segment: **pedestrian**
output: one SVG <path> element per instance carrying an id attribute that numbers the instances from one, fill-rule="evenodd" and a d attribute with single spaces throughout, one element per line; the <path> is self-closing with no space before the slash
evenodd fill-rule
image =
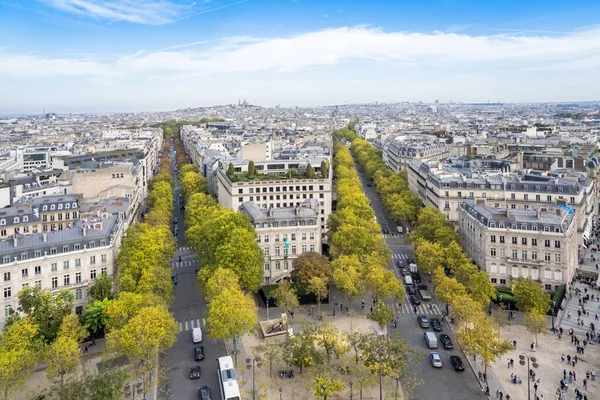
<path id="1" fill-rule="evenodd" d="M 571 319 L 571 315 L 569 310 L 567 314 L 567 319 Z"/>
<path id="2" fill-rule="evenodd" d="M 576 381 L 576 371 L 573 371 L 573 380 Z"/>
<path id="3" fill-rule="evenodd" d="M 563 329 L 561 326 L 559 329 L 560 334 L 562 335 L 563 333 Z"/>
<path id="4" fill-rule="evenodd" d="M 582 379 L 584 380 L 582 381 L 584 390 L 587 390 L 587 381 L 586 379 Z"/>
<path id="5" fill-rule="evenodd" d="M 88 345 L 86 344 L 84 348 L 84 353 L 88 353 Z"/>
<path id="6" fill-rule="evenodd" d="M 94 337 L 92 337 L 92 346 L 96 345 L 96 342 Z"/>
<path id="7" fill-rule="evenodd" d="M 415 313 L 417 313 L 417 308 L 415 304 L 413 307 L 414 314 Z"/>
<path id="8" fill-rule="evenodd" d="M 294 311 L 290 311 L 291 318 L 293 319 L 294 317 Z"/>
<path id="9" fill-rule="evenodd" d="M 486 384 L 485 393 L 488 397 L 490 393 L 490 391 L 489 386 L 487 385 Z"/>
<path id="10" fill-rule="evenodd" d="M 478 371 L 478 377 L 481 382 L 483 380 L 482 376 L 482 372 L 480 371 Z"/>
<path id="11" fill-rule="evenodd" d="M 363 298 L 361 305 L 361 309 L 364 310 L 365 308 L 365 302 Z"/>
<path id="12" fill-rule="evenodd" d="M 506 394 L 506 400 L 510 400 L 510 398 L 511 398 L 509 394 Z"/>
<path id="13" fill-rule="evenodd" d="M 502 400 L 503 398 L 503 392 L 500 392 L 500 396 L 499 399 Z"/>
<path id="14" fill-rule="evenodd" d="M 595 379 L 596 375 L 595 370 L 592 369 L 590 373 L 591 373 L 591 380 L 594 381 L 595 381 Z"/>
<path id="15" fill-rule="evenodd" d="M 497 388 L 496 395 L 496 399 L 499 399 L 499 395 L 500 393 L 498 389 Z"/>
<path id="16" fill-rule="evenodd" d="M 397 328 L 397 320 L 394 320 L 394 328 Z"/>
<path id="17" fill-rule="evenodd" d="M 340 303 L 340 311 L 343 311 L 343 303 Z"/>
<path id="18" fill-rule="evenodd" d="M 561 355 L 561 361 L 563 364 L 565 360 L 565 356 L 564 353 L 562 354 Z"/>
<path id="19" fill-rule="evenodd" d="M 373 308 L 371 305 L 370 310 L 371 315 L 373 312 Z"/>
<path id="20" fill-rule="evenodd" d="M 484 371 L 483 376 L 483 380 L 487 385 L 487 375 Z"/>
<path id="21" fill-rule="evenodd" d="M 509 358 L 507 361 L 507 368 L 509 368 L 510 370 L 511 365 L 511 361 Z"/>
<path id="22" fill-rule="evenodd" d="M 573 372 L 571 371 L 569 371 L 569 376 L 568 381 L 569 379 L 569 384 L 572 384 L 573 380 Z"/>
<path id="23" fill-rule="evenodd" d="M 537 393 L 538 386 L 536 382 L 534 385 L 534 393 Z"/>

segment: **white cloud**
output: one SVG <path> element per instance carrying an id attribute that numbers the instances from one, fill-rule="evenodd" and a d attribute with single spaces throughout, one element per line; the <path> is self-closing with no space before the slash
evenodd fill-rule
<path id="1" fill-rule="evenodd" d="M 166 23 L 180 15 L 182 11 L 182 7 L 168 0 L 40 0 L 54 8 L 71 13 L 83 16 L 116 21 L 124 21 L 143 24 L 152 24 L 156 25 Z"/>

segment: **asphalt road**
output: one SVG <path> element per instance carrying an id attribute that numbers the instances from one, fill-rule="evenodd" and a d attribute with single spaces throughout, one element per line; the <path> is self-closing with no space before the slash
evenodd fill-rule
<path id="1" fill-rule="evenodd" d="M 469 368 L 465 358 L 459 350 L 447 351 L 440 345 L 439 349 L 429 350 L 424 340 L 424 332 L 433 330 L 420 328 L 417 321 L 417 315 L 426 315 L 430 318 L 442 318 L 443 307 L 434 300 L 416 306 L 416 313 L 407 296 L 402 302 L 402 310 L 396 310 L 397 327 L 389 329 L 397 330 L 410 345 L 424 353 L 425 359 L 421 362 L 411 366 L 410 371 L 415 374 L 420 383 L 410 394 L 410 400 L 429 400 L 484 399 L 485 395 L 481 391 L 478 381 L 473 371 Z M 375 186 L 368 187 L 366 178 L 359 164 L 355 164 L 363 185 L 363 190 L 371 202 L 371 206 L 380 225 L 391 233 L 384 235 L 387 245 L 393 251 L 392 267 L 398 277 L 402 279 L 396 262 L 401 261 L 406 265 L 406 259 L 414 256 L 412 246 L 406 243 L 402 234 L 397 233 L 396 226 L 392 220 L 388 217 L 381 201 L 377 195 Z M 465 365 L 466 371 L 461 373 L 453 370 L 449 361 L 450 355 L 460 355 Z M 432 368 L 429 355 L 433 350 L 440 353 L 443 364 L 443 368 Z M 443 325 L 443 332 L 450 335 L 456 348 L 457 341 L 447 325 Z"/>
<path id="2" fill-rule="evenodd" d="M 184 211 L 180 210 L 178 200 L 180 189 L 177 183 L 177 173 L 172 166 L 172 174 L 175 184 L 175 202 L 174 215 L 178 221 L 179 233 L 177 237 L 178 247 L 175 257 L 170 264 L 176 274 L 178 283 L 174 287 L 175 300 L 170 308 L 179 327 L 176 344 L 168 352 L 168 356 L 166 360 L 170 367 L 167 373 L 168 385 L 171 395 L 167 398 L 164 391 L 160 390 L 159 398 L 165 399 L 169 398 L 179 400 L 198 399 L 198 388 L 204 384 L 210 387 L 213 398 L 219 398 L 220 392 L 216 373 L 217 365 L 216 358 L 225 355 L 223 343 L 212 339 L 208 336 L 204 327 L 204 316 L 207 308 L 205 299 L 197 288 L 195 271 L 198 267 L 196 256 L 185 244 L 185 236 Z M 198 362 L 194 362 L 193 350 L 198 344 L 193 344 L 191 334 L 192 329 L 199 326 L 203 329 L 203 344 L 205 351 L 205 360 Z M 198 364 L 201 368 L 201 379 L 189 379 L 190 368 Z M 174 161 L 174 150 L 171 155 Z"/>

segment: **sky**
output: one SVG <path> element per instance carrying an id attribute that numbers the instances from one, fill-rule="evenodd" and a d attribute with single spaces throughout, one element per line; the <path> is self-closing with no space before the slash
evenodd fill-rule
<path id="1" fill-rule="evenodd" d="M 413 101 L 434 102 L 548 102 L 596 100 L 600 99 L 600 1 L 594 0 L 387 0 L 0 0 L 0 114 L 55 112 L 62 113 L 163 111 L 184 108 L 236 103 L 241 99 L 262 106 L 310 106 L 352 103 Z"/>

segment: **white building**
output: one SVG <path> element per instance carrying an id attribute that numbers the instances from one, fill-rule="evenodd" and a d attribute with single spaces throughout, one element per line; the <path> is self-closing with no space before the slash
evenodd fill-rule
<path id="1" fill-rule="evenodd" d="M 445 143 L 435 136 L 423 134 L 406 134 L 389 137 L 384 143 L 382 150 L 382 156 L 385 163 L 396 173 L 404 169 L 408 169 L 409 164 L 413 161 L 435 161 L 444 159 L 448 157 L 449 153 Z"/>

